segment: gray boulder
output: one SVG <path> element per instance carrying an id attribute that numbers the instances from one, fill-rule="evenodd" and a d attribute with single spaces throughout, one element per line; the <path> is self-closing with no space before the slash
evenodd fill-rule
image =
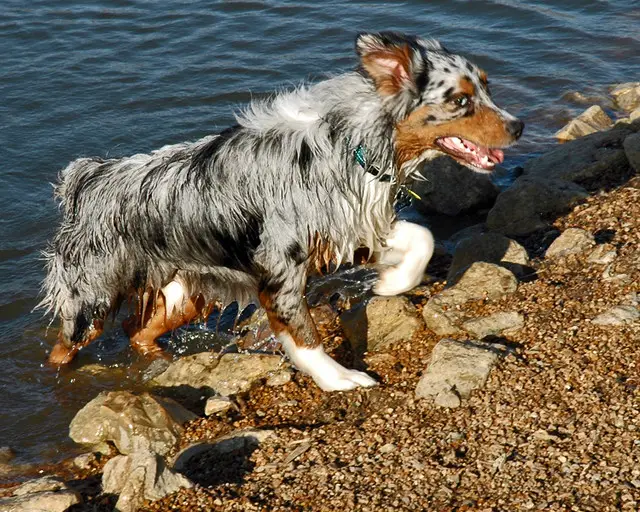
<path id="1" fill-rule="evenodd" d="M 280 355 L 252 353 L 228 353 L 219 358 L 216 354 L 205 352 L 181 358 L 173 363 L 161 374 L 154 378 L 153 383 L 163 387 L 180 387 L 184 386 L 198 390 L 199 394 L 218 395 L 227 396 L 246 391 L 258 381 L 275 377 L 277 373 L 290 372 L 290 366 Z M 286 378 L 280 381 L 285 382 Z"/>
<path id="2" fill-rule="evenodd" d="M 491 370 L 500 356 L 506 352 L 506 348 L 499 344 L 491 344 L 472 341 L 460 341 L 449 339 L 443 339 L 434 348 L 429 365 L 418 383 L 415 393 L 418 398 L 434 397 L 441 406 L 456 407 L 460 403 L 451 395 L 457 395 L 462 398 L 468 397 L 472 391 L 484 386 Z"/>
<path id="3" fill-rule="evenodd" d="M 459 164 L 451 158 L 446 156 L 441 156 L 424 163 L 421 172 L 425 179 L 424 181 L 416 181 L 412 188 L 420 197 L 420 201 L 414 201 L 416 208 L 423 213 L 440 213 L 453 216 L 465 211 L 477 209 L 492 204 L 499 192 L 498 188 L 492 181 L 490 175 L 475 172 Z"/>
<path id="4" fill-rule="evenodd" d="M 594 105 L 589 108 L 556 133 L 555 137 L 562 141 L 566 141 L 576 139 L 583 136 L 610 128 L 613 124 L 612 120 L 599 105 Z"/>
<path id="5" fill-rule="evenodd" d="M 77 443 L 90 446 L 97 450 L 106 451 L 107 442 L 112 442 L 121 454 L 127 454 L 144 448 L 163 455 L 176 446 L 183 431 L 182 424 L 197 417 L 173 400 L 144 393 L 138 396 L 128 391 L 117 391 L 115 392 L 102 392 L 78 412 L 70 424 L 70 437 Z"/>
<path id="6" fill-rule="evenodd" d="M 61 491 L 46 491 L 5 498 L 0 498 L 0 512 L 63 512 L 67 510 L 72 506 L 82 502 L 80 494 L 71 490 L 63 490 Z"/>
<path id="7" fill-rule="evenodd" d="M 630 165 L 636 172 L 640 172 L 640 133 L 635 133 L 628 136 L 624 139 L 623 145 L 625 153 Z"/>
<path id="8" fill-rule="evenodd" d="M 594 246 L 596 243 L 593 235 L 587 231 L 579 228 L 568 228 L 557 238 L 553 242 L 546 251 L 545 258 L 555 258 L 565 256 L 572 254 L 579 254 Z"/>
<path id="9" fill-rule="evenodd" d="M 582 187 L 573 183 L 559 179 L 545 179 L 537 177 L 524 176 L 517 179 L 512 186 L 499 195 L 494 206 L 490 211 L 487 218 L 487 227 L 491 230 L 509 236 L 524 236 L 548 226 L 547 218 L 566 212 L 576 204 L 589 196 L 588 192 Z"/>
<path id="10" fill-rule="evenodd" d="M 126 456 L 120 455 L 108 461 L 104 468 L 102 482 L 103 492 L 109 494 L 120 494 L 115 509 L 121 512 L 134 512 L 139 509 L 145 500 L 157 500 L 182 488 L 189 488 L 194 486 L 186 477 L 167 468 L 163 458 L 156 453 L 146 450 L 142 450 Z"/>
<path id="11" fill-rule="evenodd" d="M 398 342 L 410 340 L 420 329 L 424 328 L 424 324 L 417 312 L 415 307 L 406 297 L 400 296 L 385 297 L 379 296 L 373 298 L 365 304 L 361 304 L 343 313 L 340 318 L 345 334 L 357 353 L 372 352 L 383 350 L 390 345 Z"/>
<path id="12" fill-rule="evenodd" d="M 481 261 L 495 264 L 505 267 L 517 275 L 523 275 L 530 262 L 527 252 L 522 246 L 513 240 L 497 233 L 484 233 L 464 239 L 458 243 L 453 254 L 453 259 L 447 277 L 448 283 L 453 283 L 463 271 L 475 262 Z"/>

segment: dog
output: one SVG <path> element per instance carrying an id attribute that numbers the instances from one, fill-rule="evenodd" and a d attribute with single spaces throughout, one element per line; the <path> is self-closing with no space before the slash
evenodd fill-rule
<path id="1" fill-rule="evenodd" d="M 399 189 L 419 175 L 420 162 L 444 154 L 479 172 L 490 172 L 504 157 L 502 150 L 520 138 L 524 124 L 492 101 L 485 72 L 461 56 L 451 53 L 437 41 L 391 32 L 358 34 L 355 46 L 360 65 L 353 71 L 252 104 L 236 117 L 237 125 L 195 142 L 166 146 L 156 151 L 118 159 L 80 158 L 63 169 L 55 193 L 61 204 L 62 222 L 45 254 L 47 269 L 40 306 L 61 320 L 60 334 L 48 360 L 60 366 L 101 334 L 105 319 L 127 301 L 133 301 L 136 313 L 123 324 L 135 349 L 149 357 L 163 354 L 155 339 L 179 326 L 207 316 L 213 303 L 258 302 L 266 311 L 270 325 L 292 363 L 325 390 L 345 390 L 377 384 L 368 374 L 345 368 L 325 353 L 304 298 L 307 275 L 315 268 L 335 268 L 353 258 L 354 251 L 363 247 L 390 265 L 380 273 L 374 293 L 391 296 L 408 291 L 421 281 L 435 245 L 429 229 L 397 219 L 394 205 Z"/>

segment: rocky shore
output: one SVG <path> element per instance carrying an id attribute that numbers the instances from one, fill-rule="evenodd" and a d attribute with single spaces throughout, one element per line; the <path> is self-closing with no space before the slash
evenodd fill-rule
<path id="1" fill-rule="evenodd" d="M 153 364 L 148 370 L 149 392 L 140 394 L 123 391 L 102 393 L 80 410 L 70 426 L 70 437 L 88 452 L 57 465 L 29 472 L 11 464 L 11 450 L 0 448 L 0 511 L 215 510 L 259 511 L 404 510 L 574 510 L 640 510 L 640 168 L 640 84 L 624 84 L 611 90 L 612 100 L 625 117 L 614 123 L 600 107 L 592 107 L 557 134 L 565 143 L 526 164 L 512 186 L 502 192 L 479 174 L 461 196 L 451 196 L 448 191 L 464 189 L 465 170 L 457 169 L 422 186 L 423 211 L 443 211 L 442 198 L 450 215 L 489 205 L 486 221 L 455 234 L 437 252 L 423 284 L 405 296 L 339 300 L 313 308 L 313 316 L 333 356 L 345 365 L 368 370 L 381 384 L 375 388 L 342 393 L 322 393 L 307 377 L 294 370 L 269 341 L 268 325 L 259 310 L 246 322 L 239 353 L 202 353 Z M 258 352 L 246 349 L 257 343 L 264 347 Z"/>

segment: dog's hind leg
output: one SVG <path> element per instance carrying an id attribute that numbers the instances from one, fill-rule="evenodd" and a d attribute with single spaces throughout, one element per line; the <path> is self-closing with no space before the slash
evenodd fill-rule
<path id="1" fill-rule="evenodd" d="M 129 336 L 132 348 L 142 355 L 150 358 L 169 357 L 157 343 L 159 337 L 186 324 L 202 315 L 206 308 L 205 300 L 200 296 L 196 298 L 186 298 L 183 287 L 178 281 L 172 281 L 162 289 L 161 293 L 144 308 L 141 307 L 141 315 L 130 318 L 123 323 L 123 327 Z"/>
<path id="2" fill-rule="evenodd" d="M 399 221 L 394 224 L 392 232 L 386 242 L 388 251 L 382 255 L 380 263 L 387 263 L 392 265 L 380 273 L 379 279 L 374 288 L 375 294 L 387 296 L 400 294 L 410 290 L 420 283 L 434 250 L 434 237 L 428 229 L 418 225 L 404 221 Z"/>
<path id="3" fill-rule="evenodd" d="M 376 381 L 365 373 L 345 368 L 330 357 L 325 351 L 310 314 L 304 295 L 306 280 L 306 270 L 299 266 L 294 270 L 288 271 L 276 277 L 271 276 L 263 280 L 259 295 L 261 305 L 266 311 L 271 327 L 292 363 L 301 371 L 311 376 L 318 386 L 325 391 L 348 390 L 360 386 L 367 387 L 375 385 Z"/>

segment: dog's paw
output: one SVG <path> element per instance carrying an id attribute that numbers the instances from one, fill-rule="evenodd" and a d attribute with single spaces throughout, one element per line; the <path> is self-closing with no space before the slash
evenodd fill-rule
<path id="1" fill-rule="evenodd" d="M 323 391 L 342 391 L 351 390 L 360 387 L 371 387 L 377 385 L 376 381 L 364 372 L 355 370 L 351 370 L 341 367 L 341 369 L 329 376 L 317 375 L 313 376 L 315 382 Z"/>
<path id="2" fill-rule="evenodd" d="M 378 280 L 372 289 L 376 295 L 387 296 L 392 296 L 407 292 L 417 286 L 421 281 L 421 276 L 413 276 L 413 278 L 407 275 L 407 273 L 395 267 L 391 267 L 381 272 Z"/>

